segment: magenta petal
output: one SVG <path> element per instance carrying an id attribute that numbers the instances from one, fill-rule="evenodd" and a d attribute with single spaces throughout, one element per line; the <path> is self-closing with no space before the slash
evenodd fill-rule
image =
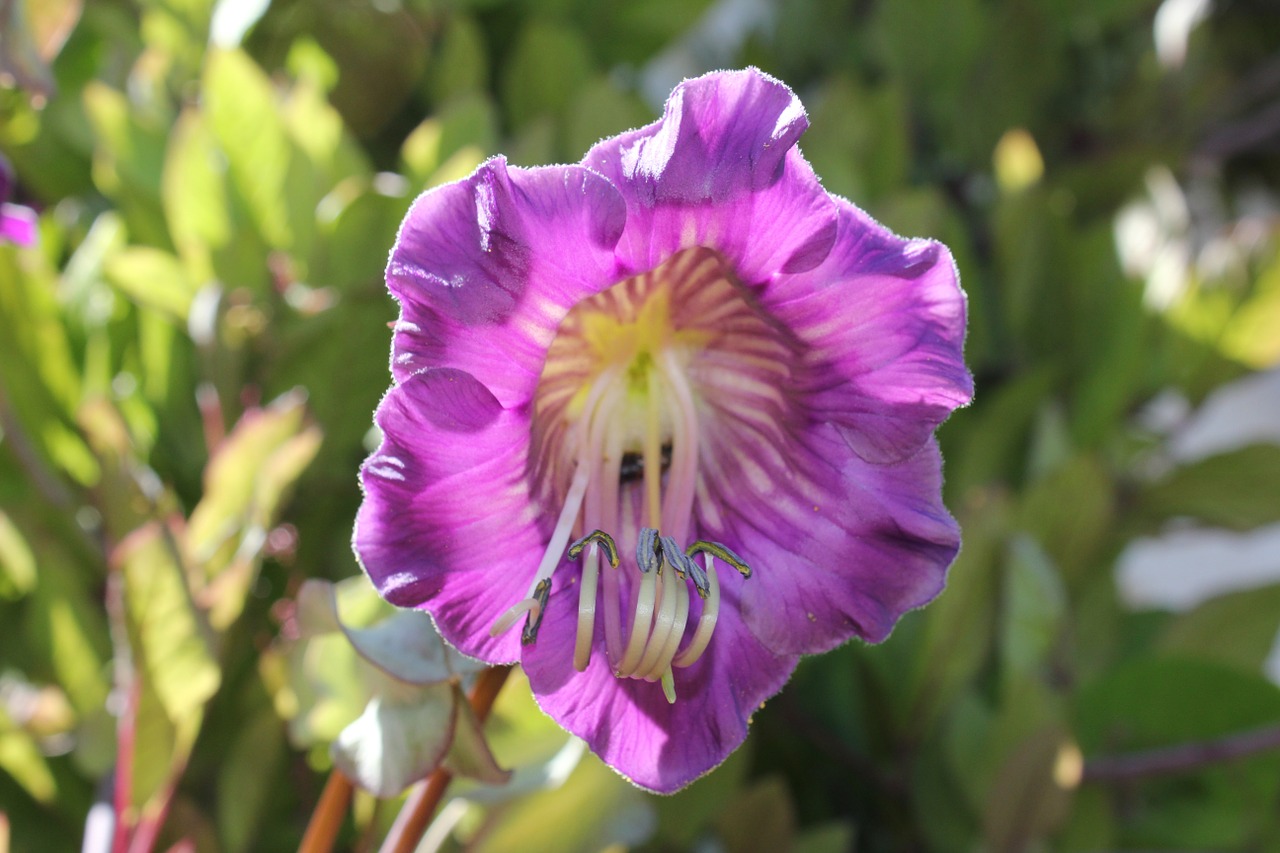
<path id="1" fill-rule="evenodd" d="M 35 242 L 37 229 L 37 217 L 31 209 L 15 204 L 5 203 L 0 205 L 0 239 L 20 245 L 30 245 Z"/>
<path id="2" fill-rule="evenodd" d="M 526 400 L 538 378 L 549 339 L 571 305 L 615 282 L 619 274 L 613 250 L 627 217 L 621 197 L 609 182 L 585 168 L 569 166 L 529 170 L 508 167 L 502 158 L 493 158 L 465 180 L 425 193 L 414 203 L 402 227 L 388 265 L 387 282 L 402 307 L 392 350 L 392 370 L 398 381 L 424 367 L 451 366 L 470 372 L 508 406 Z"/>
<path id="3" fill-rule="evenodd" d="M 780 691 L 799 660 L 794 656 L 773 654 L 758 641 L 736 615 L 735 576 L 725 579 L 726 604 L 714 638 L 703 657 L 689 667 L 675 670 L 678 700 L 669 705 L 657 683 L 617 678 L 610 672 L 598 629 L 596 648 L 585 672 L 579 674 L 572 666 L 577 610 L 577 586 L 562 586 L 554 593 L 536 643 L 525 648 L 523 664 L 540 707 L 568 731 L 584 739 L 592 750 L 619 773 L 642 788 L 661 793 L 672 793 L 718 766 L 746 737 L 750 718 L 765 700 Z"/>
<path id="4" fill-rule="evenodd" d="M 495 618 L 523 596 L 530 565 L 536 563 L 546 542 L 524 484 L 529 418 L 524 412 L 506 410 L 473 376 L 454 369 L 440 368 L 412 375 L 386 395 L 377 412 L 377 422 L 385 435 L 381 446 L 360 469 L 364 498 L 356 523 L 354 547 L 364 569 L 381 594 L 397 606 L 429 608 L 444 638 L 464 653 L 492 662 L 518 659 L 518 636 L 489 637 L 489 628 Z"/>
<path id="5" fill-rule="evenodd" d="M 684 83 L 672 93 L 661 121 L 597 144 L 585 157 L 583 163 L 613 181 L 628 202 L 627 228 L 619 242 L 619 254 L 636 270 L 653 268 L 677 251 L 699 245 L 719 250 L 741 278 L 750 283 L 766 281 L 778 272 L 807 270 L 819 264 L 831 249 L 836 233 L 837 208 L 794 145 L 808 125 L 801 101 L 784 84 L 755 70 L 713 73 Z"/>
<path id="6" fill-rule="evenodd" d="M 756 637 L 778 654 L 810 654 L 826 651 L 854 635 L 875 643 L 885 639 L 903 613 L 924 605 L 943 590 L 946 570 L 959 549 L 959 529 L 940 500 L 941 478 L 940 457 L 933 441 L 908 459 L 895 464 L 875 465 L 840 451 L 840 438 L 829 428 L 808 437 L 810 464 L 797 463 L 796 470 L 809 472 L 807 478 L 776 471 L 779 485 L 767 495 L 738 489 L 724 495 L 721 528 L 709 531 L 750 555 L 755 574 L 742 585 L 742 617 Z"/>
<path id="7" fill-rule="evenodd" d="M 853 450 L 868 461 L 893 461 L 915 453 L 955 408 L 968 404 L 973 392 L 972 378 L 962 358 L 967 306 L 950 253 L 938 242 L 897 238 L 848 203 L 843 203 L 838 242 L 824 265 L 806 274 L 781 277 L 760 295 L 765 307 L 810 346 L 821 384 L 810 389 L 809 404 L 818 418 L 837 425 Z"/>

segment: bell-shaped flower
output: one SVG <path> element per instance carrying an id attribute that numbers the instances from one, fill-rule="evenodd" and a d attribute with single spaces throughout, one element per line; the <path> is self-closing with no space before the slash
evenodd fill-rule
<path id="1" fill-rule="evenodd" d="M 659 122 L 598 143 L 578 165 L 522 169 L 492 158 L 467 179 L 422 194 L 406 216 L 389 261 L 386 280 L 401 309 L 392 348 L 393 385 L 376 411 L 383 442 L 361 469 L 364 498 L 353 539 L 357 554 L 373 583 L 388 601 L 430 611 L 445 639 L 464 653 L 491 663 L 522 662 L 539 705 L 625 777 L 650 790 L 672 792 L 713 768 L 744 740 L 751 715 L 784 685 L 801 655 L 822 652 L 853 638 L 883 641 L 903 613 L 937 596 L 960 543 L 957 526 L 941 502 L 941 463 L 933 430 L 973 393 L 962 355 L 966 305 L 950 253 L 936 241 L 898 238 L 851 203 L 827 193 L 795 145 L 808 124 L 802 104 L 785 85 L 754 69 L 710 74 L 676 87 Z"/>

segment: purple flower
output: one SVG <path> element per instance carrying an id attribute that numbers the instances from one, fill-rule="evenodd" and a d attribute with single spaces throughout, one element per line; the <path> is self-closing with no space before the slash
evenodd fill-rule
<path id="1" fill-rule="evenodd" d="M 37 221 L 35 213 L 29 208 L 8 202 L 12 188 L 13 178 L 11 168 L 6 158 L 0 155 L 0 242 L 6 241 L 22 245 L 29 245 L 35 242 Z"/>
<path id="2" fill-rule="evenodd" d="M 784 685 L 801 655 L 822 652 L 855 637 L 880 642 L 903 613 L 935 598 L 959 546 L 958 528 L 940 500 L 941 464 L 933 430 L 973 392 L 962 357 L 966 302 L 944 245 L 894 236 L 849 202 L 826 193 L 794 144 L 808 124 L 801 103 L 785 85 L 754 69 L 710 74 L 678 86 L 657 123 L 600 142 L 577 165 L 519 169 L 493 158 L 468 179 L 422 194 L 404 221 L 386 272 L 401 307 L 390 359 L 394 382 L 375 415 L 384 441 L 362 468 L 364 496 L 353 540 L 359 559 L 381 594 L 397 605 L 428 609 L 445 638 L 464 653 L 492 663 L 521 661 L 541 707 L 633 783 L 658 792 L 674 792 L 717 765 L 744 740 L 751 714 Z"/>

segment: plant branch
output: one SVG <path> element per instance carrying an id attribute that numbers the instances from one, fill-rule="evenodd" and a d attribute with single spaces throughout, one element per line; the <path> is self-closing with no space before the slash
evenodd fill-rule
<path id="1" fill-rule="evenodd" d="M 327 853 L 332 850 L 346 814 L 353 792 L 353 784 L 339 769 L 334 768 L 331 772 L 299 846 L 299 853 Z"/>
<path id="2" fill-rule="evenodd" d="M 1098 757 L 1085 762 L 1082 781 L 1113 782 L 1189 772 L 1210 765 L 1232 761 L 1270 750 L 1280 749 L 1280 725 L 1271 725 L 1218 738 L 1122 755 Z"/>
<path id="3" fill-rule="evenodd" d="M 426 830 L 452 778 L 452 773 L 442 768 L 432 773 L 425 782 L 414 787 L 384 841 L 380 853 L 413 853 Z M 469 697 L 471 706 L 478 720 L 483 723 L 490 711 L 494 702 L 512 667 L 507 665 L 490 668 L 481 673 Z"/>

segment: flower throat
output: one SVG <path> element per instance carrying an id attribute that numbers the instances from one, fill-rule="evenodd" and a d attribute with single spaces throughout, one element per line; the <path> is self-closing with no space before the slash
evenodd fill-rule
<path id="1" fill-rule="evenodd" d="M 701 248 L 683 251 L 649 273 L 626 280 L 576 305 L 562 322 L 549 349 L 535 401 L 532 482 L 544 505 L 561 507 L 546 550 L 532 578 L 527 596 L 495 621 L 490 633 L 503 633 L 524 616 L 523 643 L 535 643 L 551 592 L 552 576 L 565 560 L 580 560 L 578 620 L 573 660 L 576 670 L 586 670 L 594 648 L 599 605 L 609 667 L 616 676 L 660 682 L 668 701 L 675 702 L 674 669 L 690 666 L 704 654 L 718 619 L 721 596 L 715 561 L 726 563 L 748 578 L 752 570 L 726 546 L 704 540 L 690 541 L 703 430 L 689 368 L 714 335 L 700 323 L 678 324 L 673 316 L 673 300 L 699 318 L 718 323 L 734 312 L 751 312 L 736 284 L 729 280 L 717 255 Z"/>

